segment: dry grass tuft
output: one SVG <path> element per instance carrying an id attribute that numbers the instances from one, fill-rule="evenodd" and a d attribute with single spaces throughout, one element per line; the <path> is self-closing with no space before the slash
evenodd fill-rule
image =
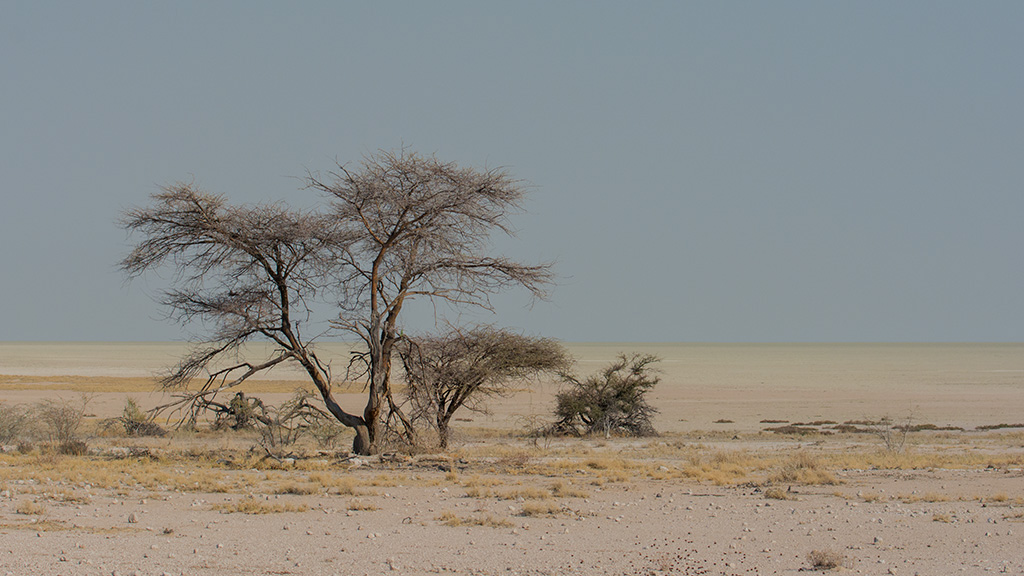
<path id="1" fill-rule="evenodd" d="M 937 522 L 946 523 L 950 523 L 953 521 L 952 517 L 947 514 L 943 513 L 935 513 L 932 517 L 932 521 Z"/>
<path id="2" fill-rule="evenodd" d="M 42 515 L 46 513 L 46 507 L 30 500 L 24 500 L 17 506 L 16 511 L 18 514 L 27 515 Z"/>
<path id="3" fill-rule="evenodd" d="M 843 554 L 830 550 L 813 550 L 808 554 L 807 559 L 813 570 L 832 570 L 844 567 L 849 563 L 849 559 Z"/>
<path id="4" fill-rule="evenodd" d="M 498 517 L 488 513 L 472 516 L 461 517 L 451 511 L 444 511 L 436 519 L 445 525 L 453 527 L 472 526 L 476 526 L 496 528 L 503 528 L 512 527 L 512 523 L 507 519 Z"/>
<path id="5" fill-rule="evenodd" d="M 805 485 L 837 485 L 841 482 L 823 466 L 819 459 L 805 452 L 798 452 L 787 460 L 777 472 L 769 476 L 768 483 L 785 483 Z"/>
<path id="6" fill-rule="evenodd" d="M 472 498 L 493 498 L 501 500 L 537 500 L 548 499 L 552 497 L 552 493 L 541 488 L 527 487 L 502 490 L 495 490 L 490 488 L 470 487 L 466 489 L 466 496 Z"/>
<path id="7" fill-rule="evenodd" d="M 298 512 L 306 512 L 309 508 L 307 504 L 278 503 L 273 503 L 257 500 L 251 498 L 247 498 L 242 500 L 234 502 L 226 502 L 212 505 L 212 509 L 225 513 L 264 514 Z"/>
<path id="8" fill-rule="evenodd" d="M 307 495 L 318 494 L 320 491 L 320 484 L 306 483 L 288 482 L 276 488 L 275 493 L 280 494 Z"/>
<path id="9" fill-rule="evenodd" d="M 791 500 L 793 499 L 790 494 L 786 491 L 780 488 L 768 488 L 764 493 L 764 498 L 768 499 L 783 500 Z"/>
<path id="10" fill-rule="evenodd" d="M 578 488 L 569 483 L 560 480 L 553 483 L 550 488 L 552 495 L 557 498 L 587 498 L 590 496 L 589 492 Z"/>
<path id="11" fill-rule="evenodd" d="M 558 503 L 550 501 L 535 501 L 531 502 L 524 502 L 521 516 L 554 516 L 563 512 L 563 508 Z"/>
<path id="12" fill-rule="evenodd" d="M 353 511 L 375 511 L 380 509 L 377 505 L 371 502 L 365 502 L 357 499 L 353 499 L 349 501 L 347 509 Z"/>
<path id="13" fill-rule="evenodd" d="M 689 462 L 683 469 L 683 476 L 700 481 L 709 481 L 717 485 L 731 485 L 746 481 L 751 472 L 760 466 L 760 461 L 744 451 L 724 451 L 705 456 L 698 452 L 690 453 Z"/>

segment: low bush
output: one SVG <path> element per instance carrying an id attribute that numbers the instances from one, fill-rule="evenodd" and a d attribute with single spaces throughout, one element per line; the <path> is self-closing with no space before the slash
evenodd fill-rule
<path id="1" fill-rule="evenodd" d="M 557 394 L 555 414 L 557 419 L 551 430 L 555 433 L 573 435 L 603 434 L 606 438 L 613 435 L 634 436 L 652 436 L 657 435 L 650 418 L 658 411 L 647 402 L 646 395 L 660 382 L 651 366 L 660 360 L 655 356 L 638 354 L 623 355 L 599 373 L 582 380 L 566 373 L 561 377 L 570 387 Z"/>
<path id="2" fill-rule="evenodd" d="M 807 559 L 810 564 L 812 569 L 817 570 L 831 570 L 838 569 L 849 563 L 847 557 L 840 553 L 830 550 L 813 550 L 808 554 Z"/>
<path id="3" fill-rule="evenodd" d="M 152 416 L 141 410 L 137 402 L 134 398 L 128 398 L 125 406 L 120 417 L 114 420 L 122 426 L 126 435 L 131 436 L 166 436 L 166 430 L 156 423 Z"/>
<path id="4" fill-rule="evenodd" d="M 0 402 L 0 444 L 8 444 L 18 439 L 27 428 L 28 418 L 27 414 L 24 408 L 19 405 L 9 406 L 4 402 Z"/>

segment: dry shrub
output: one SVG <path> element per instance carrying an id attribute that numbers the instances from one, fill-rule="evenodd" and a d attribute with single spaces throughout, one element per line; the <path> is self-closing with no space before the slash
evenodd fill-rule
<path id="1" fill-rule="evenodd" d="M 47 509 L 42 505 L 30 500 L 24 500 L 17 506 L 16 511 L 18 514 L 27 515 L 44 515 Z"/>
<path id="2" fill-rule="evenodd" d="M 792 498 L 789 493 L 784 490 L 780 488 L 769 488 L 764 492 L 764 496 L 766 499 L 785 500 L 791 500 Z"/>
<path id="3" fill-rule="evenodd" d="M 813 550 L 808 554 L 807 559 L 813 570 L 831 570 L 841 568 L 849 564 L 849 559 L 843 554 L 830 550 Z"/>
<path id="4" fill-rule="evenodd" d="M 28 417 L 25 409 L 19 405 L 9 406 L 4 402 L 0 402 L 0 444 L 7 444 L 12 442 L 16 439 L 27 429 Z"/>
<path id="5" fill-rule="evenodd" d="M 59 400 L 47 399 L 36 404 L 33 415 L 42 427 L 48 439 L 53 445 L 60 447 L 67 445 L 72 451 L 77 447 L 72 444 L 79 441 L 78 433 L 84 418 L 85 410 L 90 398 L 83 394 L 79 402 L 75 404 L 63 399 Z"/>
<path id="6" fill-rule="evenodd" d="M 356 499 L 354 499 L 349 501 L 347 509 L 353 511 L 375 511 L 380 509 L 377 505 L 371 502 L 366 502 Z"/>
<path id="7" fill-rule="evenodd" d="M 114 419 L 112 423 L 121 425 L 126 435 L 134 437 L 143 436 L 156 436 L 161 437 L 166 435 L 167 431 L 155 422 L 153 416 L 142 411 L 137 402 L 133 397 L 127 398 L 125 406 L 120 417 Z"/>
<path id="8" fill-rule="evenodd" d="M 60 443 L 57 448 L 58 452 L 63 455 L 76 456 L 82 456 L 88 454 L 88 446 L 84 441 L 78 440 L 71 440 L 71 441 Z"/>
<path id="9" fill-rule="evenodd" d="M 952 519 L 948 514 L 942 513 L 935 513 L 932 517 L 932 521 L 937 522 L 948 523 L 952 523 Z"/>

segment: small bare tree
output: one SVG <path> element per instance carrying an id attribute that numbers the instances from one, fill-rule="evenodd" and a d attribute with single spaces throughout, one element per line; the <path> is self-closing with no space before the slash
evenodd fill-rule
<path id="1" fill-rule="evenodd" d="M 332 218 L 350 240 L 344 245 L 340 260 L 341 311 L 336 325 L 363 340 L 367 352 L 363 355 L 368 383 L 368 401 L 362 416 L 368 427 L 371 450 L 379 450 L 383 431 L 399 420 L 411 441 L 414 427 L 394 400 L 392 386 L 392 354 L 401 337 L 399 322 L 404 305 L 415 298 L 492 310 L 490 295 L 507 288 L 524 287 L 537 297 L 544 297 L 544 287 L 552 279 L 550 264 L 528 265 L 489 254 L 491 233 L 515 234 L 507 219 L 520 211 L 526 188 L 502 169 L 478 170 L 405 151 L 383 152 L 365 158 L 357 170 L 341 165 L 324 181 L 309 173 L 307 187 L 323 192 L 332 201 Z"/>
<path id="2" fill-rule="evenodd" d="M 616 434 L 635 436 L 648 436 L 657 435 L 650 418 L 658 411 L 647 402 L 646 395 L 659 381 L 651 366 L 660 360 L 656 356 L 636 354 L 623 355 L 599 373 L 582 380 L 571 374 L 563 374 L 563 379 L 570 387 L 557 394 L 555 414 L 558 420 L 553 427 L 555 433 L 576 435 L 601 433 L 607 437 Z"/>
<path id="3" fill-rule="evenodd" d="M 153 196 L 152 206 L 127 211 L 122 222 L 127 230 L 144 236 L 120 265 L 130 277 L 169 266 L 175 283 L 162 299 L 172 318 L 185 324 L 195 321 L 213 328 L 162 382 L 168 388 L 180 391 L 176 401 L 160 408 L 184 409 L 191 421 L 211 406 L 218 393 L 237 386 L 254 375 L 286 362 L 297 362 L 304 370 L 333 416 L 356 432 L 352 450 L 367 454 L 370 445 L 367 425 L 362 417 L 345 411 L 333 398 L 330 365 L 317 358 L 312 341 L 300 330 L 311 314 L 310 306 L 327 286 L 329 274 L 347 237 L 334 218 L 315 213 L 292 210 L 280 205 L 231 206 L 223 197 L 205 193 L 188 184 L 176 184 Z M 266 358 L 218 367 L 217 363 L 238 353 L 243 344 L 253 340 L 269 341 L 276 346 Z M 203 381 L 197 389 L 188 388 L 196 377 Z"/>
<path id="4" fill-rule="evenodd" d="M 467 331 L 454 330 L 442 335 L 403 339 L 397 347 L 404 366 L 407 384 L 406 392 L 413 409 L 411 415 L 414 420 L 425 419 L 437 430 L 440 449 L 447 449 L 450 436 L 450 422 L 455 413 L 462 408 L 479 412 L 485 412 L 484 399 L 510 393 L 516 385 L 526 382 L 542 373 L 563 371 L 569 368 L 571 360 L 564 346 L 551 339 L 526 336 L 484 325 Z"/>
<path id="5" fill-rule="evenodd" d="M 868 428 L 875 436 L 881 440 L 887 452 L 897 454 L 902 452 L 905 446 L 909 433 L 913 427 L 914 414 L 908 414 L 903 420 L 897 421 L 889 415 L 885 415 L 880 419 L 876 421 L 869 421 Z"/>

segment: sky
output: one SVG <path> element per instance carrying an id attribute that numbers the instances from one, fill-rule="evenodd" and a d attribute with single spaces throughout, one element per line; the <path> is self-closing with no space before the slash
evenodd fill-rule
<path id="1" fill-rule="evenodd" d="M 301 176 L 402 146 L 470 167 L 502 167 L 531 186 L 525 213 L 516 218 L 517 238 L 497 241 L 496 250 L 527 262 L 554 260 L 558 279 L 548 301 L 534 302 L 519 292 L 498 297 L 494 316 L 463 316 L 574 342 L 1024 342 L 1024 2 L 947 2 L 933 0 L 898 2 L 253 2 L 0 2 L 0 341 L 166 341 L 197 334 L 167 322 L 154 301 L 169 279 L 154 275 L 127 282 L 116 266 L 134 241 L 116 223 L 125 208 L 144 205 L 160 186 L 187 180 L 238 203 L 281 201 L 308 208 L 323 200 L 301 186 Z M 428 303 L 407 310 L 408 329 L 429 330 L 434 318 Z"/>

